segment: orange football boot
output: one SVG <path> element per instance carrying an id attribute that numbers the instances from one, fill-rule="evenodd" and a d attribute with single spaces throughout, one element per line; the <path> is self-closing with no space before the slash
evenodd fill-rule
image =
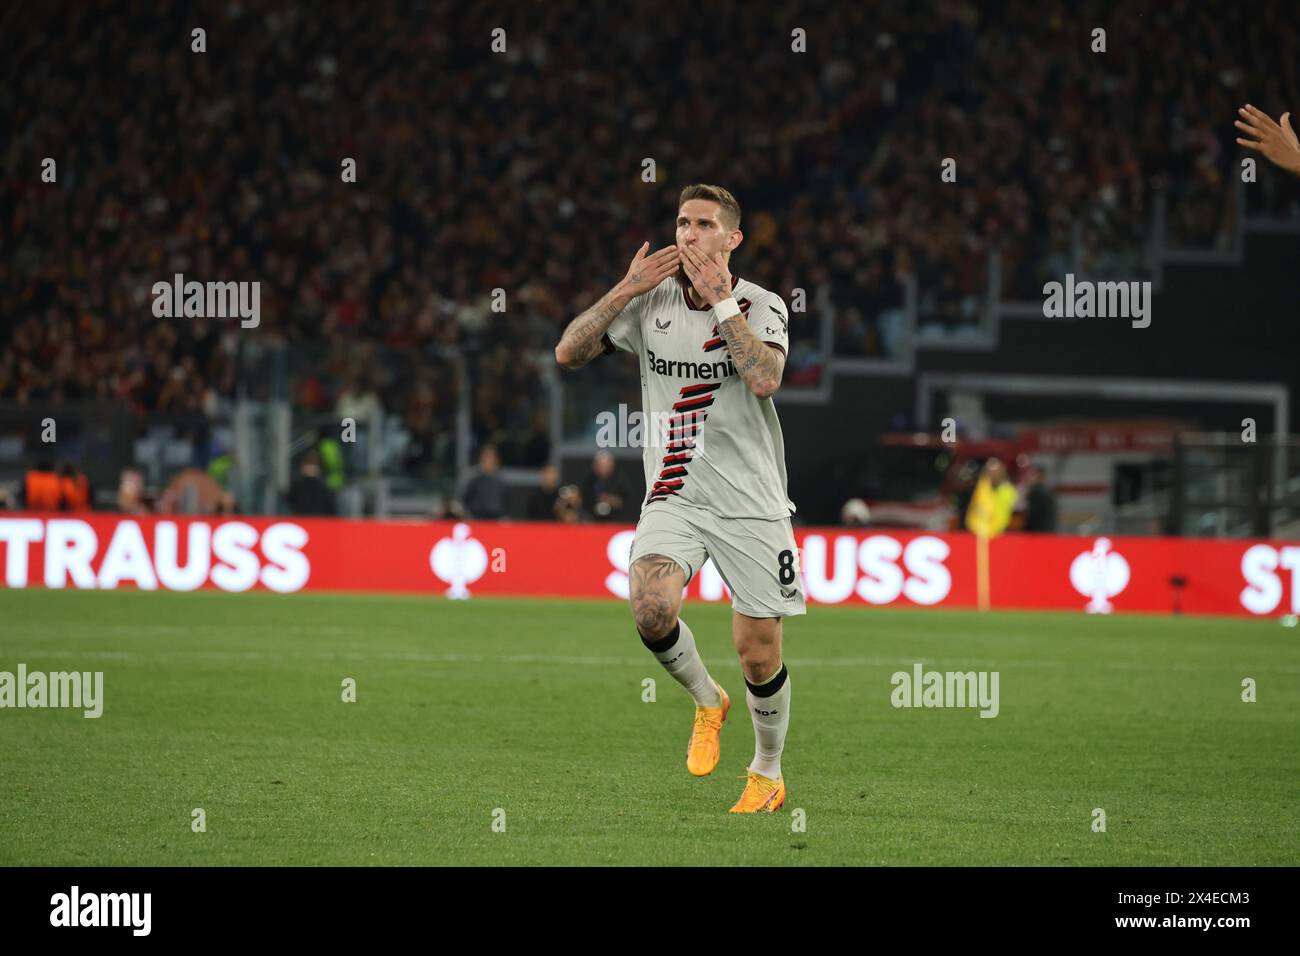
<path id="1" fill-rule="evenodd" d="M 718 683 L 714 681 L 721 697 L 721 705 L 715 708 L 697 707 L 694 720 L 693 731 L 688 743 L 687 754 L 687 769 L 693 776 L 705 776 L 713 771 L 720 759 L 720 732 L 730 707 L 730 701 L 727 694 Z"/>

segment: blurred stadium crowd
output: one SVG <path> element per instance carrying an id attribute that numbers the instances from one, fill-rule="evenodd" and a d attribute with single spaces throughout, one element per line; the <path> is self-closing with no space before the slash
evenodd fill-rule
<path id="1" fill-rule="evenodd" d="M 543 467 L 554 440 L 541 401 L 543 367 L 564 324 L 616 282 L 640 241 L 669 242 L 678 189 L 692 180 L 726 184 L 746 209 L 734 270 L 776 290 L 807 289 L 809 313 L 833 316 L 837 354 L 888 356 L 905 276 L 915 275 L 925 311 L 959 324 L 974 315 L 991 248 L 1001 252 L 1004 298 L 1032 300 L 1064 269 L 1072 230 L 1081 225 L 1086 258 L 1142 245 L 1154 190 L 1168 196 L 1168 235 L 1183 245 L 1222 246 L 1233 227 L 1234 110 L 1242 102 L 1299 108 L 1300 18 L 1256 18 L 1250 6 L 1177 0 L 1159 4 L 922 2 L 879 6 L 809 3 L 777 16 L 766 4 L 659 5 L 644 10 L 531 5 L 505 15 L 452 3 L 355 5 L 327 0 L 300 8 L 258 3 L 174 7 L 42 4 L 5 13 L 3 184 L 0 201 L 0 400 L 125 402 L 137 411 L 219 413 L 246 387 L 241 356 L 249 341 L 286 343 L 301 354 L 290 388 L 298 408 L 349 415 L 380 407 L 402 422 L 412 475 L 437 466 L 439 439 L 451 433 L 459 389 L 470 389 L 474 460 L 490 443 L 504 466 Z M 261 325 L 154 318 L 149 287 L 178 273 L 202 280 L 261 281 Z M 815 383 L 825 358 L 808 319 L 793 343 L 786 384 Z M 957 159 L 958 186 L 939 182 L 943 158 Z M 490 54 L 491 30 L 507 29 L 508 52 Z M 807 30 L 807 54 L 791 53 L 792 28 Z M 57 160 L 57 183 L 40 182 L 41 160 Z M 205 27 L 207 53 L 191 52 L 191 29 Z M 1091 53 L 1093 28 L 1107 29 L 1107 52 Z M 356 159 L 357 182 L 340 181 L 342 158 Z M 641 181 L 643 159 L 656 160 L 656 184 Z M 492 290 L 506 290 L 508 310 L 492 311 Z M 1246 67 L 1272 87 L 1243 88 Z"/>

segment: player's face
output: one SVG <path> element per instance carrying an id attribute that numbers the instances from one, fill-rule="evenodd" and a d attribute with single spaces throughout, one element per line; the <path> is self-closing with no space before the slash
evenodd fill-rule
<path id="1" fill-rule="evenodd" d="M 706 256 L 728 251 L 728 243 L 731 233 L 724 225 L 720 217 L 722 208 L 720 204 L 710 200 L 700 199 L 690 199 L 680 207 L 676 225 L 676 242 L 678 246 L 691 246 Z M 680 264 L 674 278 L 683 289 L 691 284 Z"/>

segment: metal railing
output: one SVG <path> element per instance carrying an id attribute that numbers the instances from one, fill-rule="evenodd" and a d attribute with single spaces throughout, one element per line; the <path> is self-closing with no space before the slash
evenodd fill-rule
<path id="1" fill-rule="evenodd" d="M 1178 436 L 1175 442 L 1171 485 L 1165 500 L 1167 506 L 1166 533 L 1178 535 L 1226 537 L 1272 537 L 1291 533 L 1300 520 L 1300 437 L 1262 436 L 1248 443 L 1237 433 L 1189 433 Z"/>

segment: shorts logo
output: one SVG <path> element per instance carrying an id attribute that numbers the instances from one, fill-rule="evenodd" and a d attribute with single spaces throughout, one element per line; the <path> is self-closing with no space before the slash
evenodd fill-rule
<path id="1" fill-rule="evenodd" d="M 796 593 L 796 589 L 793 588 L 788 591 L 781 589 L 781 593 L 783 597 L 788 600 L 793 599 Z"/>

